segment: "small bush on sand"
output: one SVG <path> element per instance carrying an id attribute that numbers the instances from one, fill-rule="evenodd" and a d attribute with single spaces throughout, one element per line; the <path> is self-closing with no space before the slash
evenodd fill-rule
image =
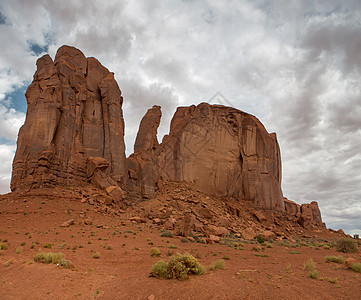
<path id="1" fill-rule="evenodd" d="M 225 263 L 223 259 L 218 259 L 217 261 L 210 265 L 209 269 L 212 270 L 217 270 L 215 269 L 222 270 L 225 268 Z"/>
<path id="2" fill-rule="evenodd" d="M 4 243 L 0 243 L 0 250 L 7 250 L 8 248 L 8 246 Z"/>
<path id="3" fill-rule="evenodd" d="M 46 243 L 42 246 L 45 248 L 51 249 L 53 245 L 54 244 L 49 242 L 47 243 Z"/>
<path id="4" fill-rule="evenodd" d="M 352 263 L 351 269 L 355 272 L 361 273 L 361 263 L 354 263 L 353 265 Z"/>
<path id="5" fill-rule="evenodd" d="M 333 262 L 337 263 L 342 264 L 345 262 L 345 258 L 342 256 L 326 256 L 325 259 L 326 262 Z"/>
<path id="6" fill-rule="evenodd" d="M 201 275 L 205 273 L 205 269 L 198 261 L 198 260 L 191 255 L 187 253 L 183 255 L 178 253 L 171 257 L 168 263 L 167 263 L 162 260 L 153 265 L 152 270 L 152 274 L 156 277 L 166 279 L 177 279 L 182 280 L 187 279 L 189 275 L 193 274 L 194 275 Z"/>
<path id="7" fill-rule="evenodd" d="M 304 269 L 308 271 L 312 272 L 316 270 L 316 263 L 311 259 L 307 260 L 304 264 Z"/>
<path id="8" fill-rule="evenodd" d="M 92 257 L 96 259 L 100 258 L 100 253 L 99 252 L 95 252 Z"/>
<path id="9" fill-rule="evenodd" d="M 167 231 L 162 231 L 160 235 L 162 237 L 171 237 L 169 238 L 173 237 L 173 234 L 171 232 Z"/>
<path id="10" fill-rule="evenodd" d="M 151 248 L 150 253 L 151 256 L 154 257 L 159 257 L 161 254 L 160 250 L 157 248 Z"/>
<path id="11" fill-rule="evenodd" d="M 313 279 L 318 279 L 318 276 L 319 272 L 317 271 L 313 271 L 309 273 L 309 277 Z"/>
<path id="12" fill-rule="evenodd" d="M 359 250 L 357 245 L 355 241 L 351 239 L 347 238 L 341 238 L 337 240 L 336 241 L 335 243 L 336 247 L 337 252 L 350 253 L 358 252 Z"/>
<path id="13" fill-rule="evenodd" d="M 56 253 L 49 252 L 47 253 L 43 252 L 38 252 L 34 258 L 35 263 L 36 262 L 50 264 L 60 264 L 60 262 L 64 259 L 64 255 L 62 252 Z"/>

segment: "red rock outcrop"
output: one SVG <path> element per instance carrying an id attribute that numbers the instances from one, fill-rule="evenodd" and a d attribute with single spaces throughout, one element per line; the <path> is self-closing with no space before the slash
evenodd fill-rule
<path id="1" fill-rule="evenodd" d="M 124 139 L 124 123 L 122 109 L 122 98 L 120 90 L 113 74 L 104 67 L 94 58 L 86 58 L 82 52 L 75 48 L 67 46 L 63 46 L 58 50 L 54 62 L 48 54 L 37 60 L 37 69 L 33 80 L 26 93 L 28 108 L 26 120 L 19 133 L 17 149 L 13 164 L 13 171 L 11 185 L 13 191 L 24 188 L 47 187 L 57 185 L 71 186 L 84 184 L 93 175 L 100 172 L 110 183 L 104 183 L 108 186 L 117 185 L 125 187 L 127 180 L 127 174 Z M 89 157 L 102 159 L 101 168 L 92 166 L 92 171 L 87 170 L 87 161 Z"/>
<path id="2" fill-rule="evenodd" d="M 132 190 L 139 191 L 144 197 L 148 197 L 154 194 L 157 183 L 159 179 L 159 175 L 160 169 L 157 160 L 160 148 L 157 138 L 157 132 L 161 118 L 161 108 L 158 106 L 154 106 L 148 110 L 146 114 L 142 119 L 136 139 L 134 147 L 134 152 L 127 160 L 129 176 L 129 188 Z"/>
<path id="3" fill-rule="evenodd" d="M 173 117 L 169 134 L 165 136 L 160 145 L 157 139 L 157 132 L 161 117 L 161 107 L 153 106 L 142 119 L 132 155 L 126 160 L 124 138 L 124 123 L 122 109 L 123 97 L 113 74 L 94 58 L 86 58 L 82 52 L 72 47 L 64 46 L 58 50 L 54 62 L 48 54 L 37 60 L 37 69 L 33 80 L 26 93 L 28 108 L 26 120 L 19 133 L 18 146 L 14 160 L 11 187 L 13 191 L 32 188 L 60 186 L 79 186 L 90 183 L 104 190 L 116 201 L 124 199 L 127 192 L 149 197 L 166 182 L 176 181 L 194 185 L 198 191 L 215 196 L 226 196 L 229 210 L 240 218 L 242 209 L 236 205 L 244 200 L 261 209 L 273 210 L 295 216 L 299 224 L 305 228 L 323 225 L 317 203 L 299 205 L 283 197 L 281 187 L 281 159 L 276 134 L 269 134 L 258 118 L 234 108 L 204 103 L 197 106 L 179 107 Z M 210 221 L 215 219 L 215 214 L 206 207 L 194 209 L 196 217 Z M 221 228 L 228 226 L 229 220 L 224 218 L 217 226 Z M 186 201 L 199 205 L 199 199 L 192 197 Z M 265 221 L 259 212 L 254 214 L 260 223 Z M 194 226 L 200 229 L 204 226 L 194 219 Z M 172 228 L 176 225 L 169 219 L 167 226 Z M 217 232 L 213 230 L 212 235 L 217 236 Z M 177 207 L 182 205 L 176 201 Z"/>
<path id="4" fill-rule="evenodd" d="M 298 223 L 303 227 L 307 229 L 312 229 L 313 226 L 325 226 L 322 222 L 321 213 L 318 206 L 318 203 L 314 201 L 309 204 L 304 204 L 300 205 L 286 198 L 284 198 L 285 204 L 285 212 L 290 215 L 292 215 L 298 218 Z"/>
<path id="5" fill-rule="evenodd" d="M 148 143 L 145 149 L 137 146 L 136 158 L 131 156 L 129 164 L 130 174 L 135 174 L 134 179 L 144 187 L 154 186 L 160 180 L 183 180 L 193 182 L 201 191 L 216 195 L 223 195 L 248 200 L 260 207 L 267 209 L 284 210 L 284 202 L 281 187 L 281 162 L 279 146 L 275 134 L 269 134 L 257 118 L 234 108 L 203 103 L 197 106 L 178 108 L 172 120 L 169 136 L 165 136 L 161 145 L 152 147 L 152 142 Z M 139 136 L 147 136 L 147 140 L 154 141 L 156 132 L 153 127 L 147 131 L 141 126 Z M 156 115 L 157 125 L 160 115 L 152 112 L 153 108 L 145 116 L 141 123 L 147 123 Z"/>

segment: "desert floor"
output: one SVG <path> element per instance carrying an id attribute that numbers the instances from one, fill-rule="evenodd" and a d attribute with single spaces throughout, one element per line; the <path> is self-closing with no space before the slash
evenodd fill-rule
<path id="1" fill-rule="evenodd" d="M 0 242 L 6 245 L 8 249 L 1 250 L 0 261 L 0 299 L 361 299 L 361 274 L 352 271 L 342 264 L 325 262 L 325 256 L 342 255 L 346 258 L 351 257 L 361 262 L 361 253 L 345 254 L 336 252 L 335 248 L 312 247 L 304 246 L 295 248 L 274 243 L 272 248 L 265 248 L 259 252 L 252 250 L 258 244 L 244 244 L 243 251 L 221 244 L 204 244 L 193 242 L 186 243 L 179 237 L 161 237 L 161 227 L 147 223 L 130 222 L 127 215 L 116 217 L 96 212 L 91 205 L 69 197 L 50 197 L 45 194 L 16 196 L 8 194 L 0 197 Z M 186 280 L 164 280 L 149 276 L 152 265 L 160 259 L 167 261 L 176 252 L 193 254 L 207 269 L 205 275 L 193 276 Z M 34 262 L 34 257 L 39 252 L 62 252 L 76 267 L 68 270 L 57 265 Z M 304 265 L 309 258 L 315 261 L 319 279 L 311 279 Z M 209 266 L 219 259 L 224 259 L 225 266 L 224 270 L 210 270 Z M 150 250 L 154 246 L 161 251 L 161 257 L 150 257 Z M 78 221 L 85 215 L 93 221 L 91 225 L 85 225 Z M 64 221 L 74 218 L 76 223 L 68 227 L 60 226 Z M 52 243 L 52 249 L 44 248 L 45 243 Z M 99 258 L 92 257 L 98 252 Z"/>

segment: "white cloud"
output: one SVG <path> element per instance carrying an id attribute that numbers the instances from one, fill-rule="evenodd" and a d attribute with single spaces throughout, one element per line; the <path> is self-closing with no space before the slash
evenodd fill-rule
<path id="1" fill-rule="evenodd" d="M 9 103 L 5 103 L 5 97 L 24 82 L 30 82 L 35 69 L 35 56 L 29 49 L 29 42 L 45 47 L 50 40 L 49 53 L 53 58 L 60 45 L 67 44 L 80 48 L 87 56 L 94 56 L 114 73 L 124 96 L 127 152 L 131 152 L 141 116 L 155 104 L 162 105 L 163 118 L 159 137 L 167 132 L 170 119 L 177 106 L 196 104 L 207 100 L 219 90 L 238 108 L 257 116 L 265 125 L 268 130 L 277 132 L 283 159 L 283 187 L 285 196 L 298 202 L 318 201 L 325 219 L 330 227 L 344 224 L 351 230 L 361 230 L 355 221 L 348 221 L 347 213 L 334 218 L 331 213 L 334 208 L 357 207 L 361 200 L 360 174 L 361 158 L 359 151 L 361 144 L 361 86 L 360 82 L 361 60 L 359 53 L 361 32 L 361 3 L 357 1 L 258 1 L 115 1 L 25 1 L 15 0 L 0 4 L 1 11 L 7 23 L 0 26 L 0 37 L 6 46 L 0 49 L 0 112 L 4 118 L 0 132 L 5 137 L 13 137 L 22 116 L 18 112 L 9 110 Z"/>
<path id="2" fill-rule="evenodd" d="M 0 143 L 0 160 L 2 163 L 0 171 L 0 194 L 10 192 L 10 182 L 12 166 L 12 161 L 15 153 L 16 147 L 15 145 L 1 145 Z"/>

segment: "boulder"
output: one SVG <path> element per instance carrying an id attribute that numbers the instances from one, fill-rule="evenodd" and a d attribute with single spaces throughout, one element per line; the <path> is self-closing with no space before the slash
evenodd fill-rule
<path id="1" fill-rule="evenodd" d="M 266 230 L 259 234 L 260 237 L 262 238 L 266 241 L 273 240 L 276 238 L 276 234 L 273 232 L 269 230 Z M 280 233 L 279 235 L 281 235 Z"/>
<path id="2" fill-rule="evenodd" d="M 242 233 L 242 237 L 245 239 L 249 240 L 253 239 L 256 235 L 255 231 L 251 228 L 247 228 L 240 233 Z"/>
<path id="3" fill-rule="evenodd" d="M 351 269 L 353 264 L 357 262 L 354 258 L 347 258 L 345 261 L 345 265 L 346 267 Z"/>
<path id="4" fill-rule="evenodd" d="M 191 234 L 191 230 L 193 226 L 194 222 L 194 217 L 188 214 L 186 214 L 183 218 L 179 225 L 178 232 L 177 230 L 177 235 L 184 236 L 190 236 Z"/>
<path id="5" fill-rule="evenodd" d="M 224 236 L 229 234 L 229 230 L 223 227 L 219 227 L 212 225 L 208 225 L 208 231 L 209 233 L 214 235 L 217 236 Z"/>
<path id="6" fill-rule="evenodd" d="M 267 220 L 266 216 L 261 212 L 259 211 L 254 211 L 253 214 L 258 221 L 259 222 L 263 222 Z"/>

